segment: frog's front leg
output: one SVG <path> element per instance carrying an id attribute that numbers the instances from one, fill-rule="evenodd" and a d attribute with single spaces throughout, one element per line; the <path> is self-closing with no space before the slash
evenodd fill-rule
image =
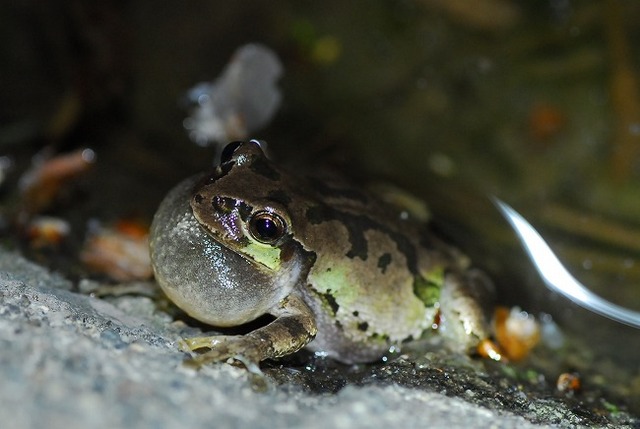
<path id="1" fill-rule="evenodd" d="M 244 335 L 221 335 L 187 338 L 182 341 L 181 348 L 186 351 L 193 351 L 201 349 L 209 349 L 208 351 L 194 357 L 192 363 L 198 366 L 211 362 L 218 362 L 233 358 L 243 362 L 248 368 L 256 366 L 262 360 L 284 356 L 296 352 L 314 339 L 317 332 L 317 327 L 313 313 L 300 297 L 291 295 L 281 301 L 270 313 L 277 318 L 269 324 Z"/>
<path id="2" fill-rule="evenodd" d="M 483 353 L 496 360 L 502 359 L 498 348 L 489 338 L 490 332 L 487 320 L 487 311 L 493 302 L 494 293 L 492 284 L 488 277 L 478 270 L 471 270 L 461 273 L 450 273 L 446 275 L 440 298 L 440 307 L 441 323 L 438 331 L 448 340 L 448 344 L 458 352 L 466 353 L 477 350 L 486 349 Z"/>

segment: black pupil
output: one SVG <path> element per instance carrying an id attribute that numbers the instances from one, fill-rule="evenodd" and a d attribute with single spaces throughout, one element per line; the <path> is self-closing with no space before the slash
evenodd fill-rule
<path id="1" fill-rule="evenodd" d="M 269 241 L 277 240 L 281 233 L 281 229 L 279 224 L 271 218 L 267 217 L 257 218 L 254 225 L 256 233 L 258 234 L 260 238 L 264 240 Z"/>

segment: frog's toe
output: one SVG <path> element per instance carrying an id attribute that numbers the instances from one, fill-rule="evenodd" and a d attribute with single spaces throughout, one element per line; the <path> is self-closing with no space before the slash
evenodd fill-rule
<path id="1" fill-rule="evenodd" d="M 242 336 L 210 336 L 208 337 L 194 337 L 181 340 L 179 346 L 181 350 L 191 354 L 191 358 L 184 362 L 186 364 L 198 368 L 209 363 L 224 362 L 231 358 L 240 362 L 252 372 L 259 372 L 259 363 L 261 359 L 260 353 L 247 345 Z M 202 353 L 193 353 L 197 350 L 203 349 L 210 349 Z"/>
<path id="2" fill-rule="evenodd" d="M 203 336 L 201 337 L 193 337 L 181 339 L 178 343 L 178 347 L 181 351 L 188 352 L 193 352 L 197 350 L 204 349 L 212 349 L 218 346 L 218 345 L 226 342 L 226 336 Z"/>
<path id="3" fill-rule="evenodd" d="M 208 351 L 201 354 L 194 354 L 183 363 L 188 366 L 198 368 L 211 363 L 221 362 L 225 361 L 231 357 L 226 349 L 221 350 L 216 348 Z"/>

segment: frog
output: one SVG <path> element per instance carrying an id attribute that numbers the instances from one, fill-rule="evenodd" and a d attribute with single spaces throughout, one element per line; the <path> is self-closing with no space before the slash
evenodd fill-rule
<path id="1" fill-rule="evenodd" d="M 473 354 L 490 336 L 487 323 L 485 298 L 491 295 L 491 282 L 480 270 L 473 268 L 465 255 L 433 231 L 424 217 L 363 186 L 357 186 L 336 174 L 300 174 L 273 161 L 267 155 L 262 140 L 230 142 L 221 153 L 219 164 L 210 172 L 188 178 L 171 190 L 160 205 L 152 222 L 150 234 L 150 255 L 156 280 L 169 299 L 194 319 L 220 329 L 237 327 L 267 317 L 269 321 L 243 334 L 214 334 L 182 339 L 181 347 L 201 363 L 238 361 L 252 367 L 267 359 L 278 359 L 305 348 L 318 355 L 349 364 L 372 362 L 380 359 L 392 350 L 398 351 L 407 343 L 435 332 L 452 351 Z"/>

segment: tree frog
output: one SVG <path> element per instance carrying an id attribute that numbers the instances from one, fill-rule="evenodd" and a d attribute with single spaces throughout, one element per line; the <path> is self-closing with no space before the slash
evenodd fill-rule
<path id="1" fill-rule="evenodd" d="M 469 268 L 468 258 L 429 231 L 428 225 L 411 211 L 376 194 L 330 176 L 295 175 L 270 160 L 265 154 L 259 141 L 229 143 L 223 151 L 220 164 L 210 173 L 185 180 L 174 188 L 160 205 L 151 227 L 150 252 L 156 279 L 168 297 L 191 316 L 214 327 L 234 327 L 270 314 L 272 322 L 243 335 L 216 335 L 185 339 L 182 346 L 189 350 L 209 349 L 197 358 L 201 361 L 224 361 L 230 358 L 255 364 L 265 359 L 282 357 L 305 347 L 317 353 L 347 363 L 375 361 L 391 349 L 436 329 L 450 347 L 467 352 L 489 337 L 480 299 L 490 285 L 483 273 Z"/>

